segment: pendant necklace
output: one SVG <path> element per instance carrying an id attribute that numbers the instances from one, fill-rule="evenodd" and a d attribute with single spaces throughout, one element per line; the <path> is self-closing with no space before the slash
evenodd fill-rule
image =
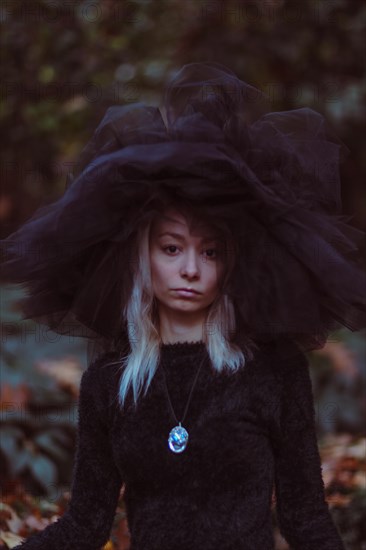
<path id="1" fill-rule="evenodd" d="M 188 442 L 189 435 L 186 429 L 182 426 L 189 406 L 193 391 L 197 381 L 199 373 L 201 369 L 205 359 L 204 357 L 196 374 L 189 396 L 185 409 L 183 417 L 181 421 L 178 420 L 174 412 L 168 390 L 164 369 L 162 364 L 162 369 L 164 381 L 164 386 L 169 403 L 171 411 L 175 420 L 177 424 L 169 433 L 168 444 L 170 450 L 175 453 L 181 453 L 186 449 Z"/>

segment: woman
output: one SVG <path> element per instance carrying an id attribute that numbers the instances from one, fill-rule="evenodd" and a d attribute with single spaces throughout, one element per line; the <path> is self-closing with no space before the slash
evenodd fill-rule
<path id="1" fill-rule="evenodd" d="M 355 331 L 365 326 L 364 270 L 357 252 L 362 236 L 339 215 L 338 165 L 343 146 L 329 131 L 322 116 L 309 109 L 255 116 L 263 109 L 263 94 L 239 80 L 231 71 L 214 63 L 185 65 L 167 89 L 164 101 L 165 112 L 140 104 L 110 109 L 84 151 L 75 177 L 61 200 L 39 211 L 25 226 L 1 244 L 6 256 L 1 275 L 28 287 L 28 295 L 22 304 L 24 314 L 56 330 L 94 338 L 93 360 L 81 378 L 78 435 L 70 505 L 64 516 L 17 548 L 97 550 L 107 541 L 122 485 L 131 537 L 131 550 L 241 550 L 274 548 L 271 520 L 271 499 L 274 490 L 280 530 L 294 549 L 335 550 L 344 548 L 326 503 L 315 429 L 315 414 L 306 351 L 322 347 L 330 330 L 343 324 Z M 28 239 L 38 256 L 18 252 Z"/>

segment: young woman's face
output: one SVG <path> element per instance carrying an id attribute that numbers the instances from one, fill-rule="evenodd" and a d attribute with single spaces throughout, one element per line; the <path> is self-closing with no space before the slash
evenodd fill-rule
<path id="1" fill-rule="evenodd" d="M 209 307 L 216 297 L 219 291 L 219 283 L 224 271 L 224 266 L 217 236 L 209 227 L 202 226 L 191 235 L 186 219 L 178 212 L 172 209 L 167 209 L 163 216 L 153 223 L 150 233 L 150 258 L 153 288 L 155 297 L 160 304 L 171 310 L 190 313 L 199 312 Z M 197 293 L 178 291 L 185 288 L 192 289 Z"/>

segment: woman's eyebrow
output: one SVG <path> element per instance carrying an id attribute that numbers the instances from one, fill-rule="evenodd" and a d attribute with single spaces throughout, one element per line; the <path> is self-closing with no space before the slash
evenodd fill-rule
<path id="1" fill-rule="evenodd" d="M 183 235 L 177 233 L 171 232 L 165 232 L 158 235 L 159 238 L 165 236 L 170 236 L 176 238 L 177 240 L 184 241 L 185 239 Z M 217 240 L 219 237 L 216 235 L 211 235 L 213 236 L 206 237 L 201 239 L 203 243 L 204 242 L 209 242 L 215 240 Z"/>

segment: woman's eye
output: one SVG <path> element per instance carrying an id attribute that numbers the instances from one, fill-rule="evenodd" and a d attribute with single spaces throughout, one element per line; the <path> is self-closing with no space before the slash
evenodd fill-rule
<path id="1" fill-rule="evenodd" d="M 208 258 L 213 259 L 217 257 L 218 251 L 216 248 L 209 248 L 211 249 L 207 249 L 203 252 L 209 252 L 208 257 Z M 169 245 L 162 248 L 164 249 L 162 250 L 167 251 L 171 254 L 174 254 L 175 251 L 174 250 L 172 251 L 171 249 L 177 249 L 177 246 L 175 245 Z M 213 255 L 212 253 L 213 251 Z"/>
<path id="2" fill-rule="evenodd" d="M 209 257 L 212 258 L 216 258 L 218 253 L 218 250 L 214 248 L 210 249 L 207 249 L 206 252 L 212 252 L 215 254 L 209 254 Z"/>
<path id="3" fill-rule="evenodd" d="M 168 245 L 170 246 L 163 247 L 164 252 L 165 251 L 169 249 L 176 248 L 174 249 L 178 248 L 174 245 Z M 170 251 L 171 253 L 171 250 Z"/>

